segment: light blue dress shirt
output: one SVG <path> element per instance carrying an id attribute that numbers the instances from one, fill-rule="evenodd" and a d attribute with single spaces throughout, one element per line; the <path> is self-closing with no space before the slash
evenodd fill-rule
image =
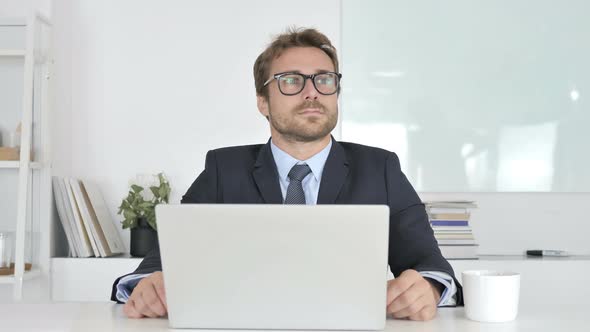
<path id="1" fill-rule="evenodd" d="M 311 171 L 302 181 L 307 206 L 316 204 L 323 171 L 327 159 L 332 145 L 332 141 L 323 149 L 318 153 L 306 160 L 302 161 L 294 158 L 276 146 L 271 140 L 271 151 L 277 167 L 282 196 L 284 201 L 290 180 L 288 174 L 293 166 L 297 164 L 306 164 L 310 167 Z M 446 287 L 441 296 L 438 306 L 451 306 L 456 304 L 456 296 L 457 289 L 452 277 L 446 273 L 435 271 L 421 271 L 421 275 L 439 282 Z M 117 292 L 116 296 L 119 301 L 126 302 L 134 287 L 147 274 L 139 274 L 135 275 L 130 275 L 121 279 L 117 285 Z"/>
<path id="2" fill-rule="evenodd" d="M 332 145 L 331 141 L 324 149 L 310 158 L 304 161 L 299 161 L 277 147 L 271 140 L 271 150 L 277 169 L 279 175 L 279 179 L 283 200 L 285 200 L 287 189 L 290 182 L 288 175 L 292 167 L 297 164 L 306 164 L 310 167 L 311 171 L 302 181 L 303 188 L 307 205 L 316 205 L 322 173 Z"/>

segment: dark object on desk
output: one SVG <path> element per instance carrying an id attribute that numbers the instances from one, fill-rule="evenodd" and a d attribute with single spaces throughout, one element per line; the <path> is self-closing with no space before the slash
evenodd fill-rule
<path id="1" fill-rule="evenodd" d="M 549 257 L 568 257 L 569 255 L 566 251 L 558 250 L 527 250 L 526 252 L 527 256 Z"/>
<path id="2" fill-rule="evenodd" d="M 137 226 L 131 229 L 130 244 L 130 252 L 131 256 L 136 257 L 145 257 L 149 251 L 153 249 L 156 245 L 158 240 L 157 236 L 157 232 L 150 226 L 145 218 L 139 218 L 137 222 Z"/>

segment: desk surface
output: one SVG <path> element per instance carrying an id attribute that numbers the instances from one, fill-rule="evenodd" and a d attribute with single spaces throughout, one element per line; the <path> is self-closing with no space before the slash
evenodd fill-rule
<path id="1" fill-rule="evenodd" d="M 168 331 L 168 319 L 128 319 L 124 316 L 121 305 L 109 303 L 53 303 L 51 304 L 0 304 L 0 330 L 5 331 Z M 465 316 L 463 308 L 441 308 L 434 320 L 426 322 L 417 322 L 391 319 L 387 320 L 386 331 L 471 331 L 579 331 L 586 330 L 590 319 L 588 315 L 588 304 L 582 304 L 585 299 L 579 299 L 571 304 L 549 305 L 545 306 L 532 302 L 521 304 L 519 315 L 515 321 L 507 323 L 480 323 L 468 320 Z M 536 303 L 545 302 L 541 296 Z"/>

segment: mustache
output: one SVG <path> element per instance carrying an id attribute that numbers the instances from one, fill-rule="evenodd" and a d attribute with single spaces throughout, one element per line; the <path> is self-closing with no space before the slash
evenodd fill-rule
<path id="1" fill-rule="evenodd" d="M 326 110 L 325 106 L 323 104 L 316 100 L 306 100 L 295 107 L 294 111 L 301 111 L 308 108 L 317 108 L 325 112 Z"/>

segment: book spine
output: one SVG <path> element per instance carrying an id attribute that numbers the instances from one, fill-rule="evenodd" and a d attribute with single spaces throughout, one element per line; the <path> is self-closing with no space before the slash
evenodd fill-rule
<path id="1" fill-rule="evenodd" d="M 90 241 L 92 241 L 90 230 L 87 230 L 82 220 L 70 183 L 69 179 L 63 177 L 63 183 L 65 190 L 67 194 L 70 205 L 72 214 L 72 218 L 77 229 L 79 234 L 83 251 L 83 257 L 87 257 L 94 256 L 99 257 L 100 253 L 96 250 L 95 252 L 94 243 Z"/>
<path id="2" fill-rule="evenodd" d="M 431 220 L 430 222 L 432 226 L 468 226 L 468 221 L 456 220 Z"/>
<path id="3" fill-rule="evenodd" d="M 78 257 L 78 255 L 74 240 L 74 235 L 69 222 L 67 218 L 66 212 L 66 208 L 64 204 L 63 198 L 58 182 L 59 180 L 55 175 L 52 179 L 52 185 L 54 196 L 55 203 L 60 221 L 64 230 L 68 242 L 69 252 L 69 256 L 74 257 Z"/>

